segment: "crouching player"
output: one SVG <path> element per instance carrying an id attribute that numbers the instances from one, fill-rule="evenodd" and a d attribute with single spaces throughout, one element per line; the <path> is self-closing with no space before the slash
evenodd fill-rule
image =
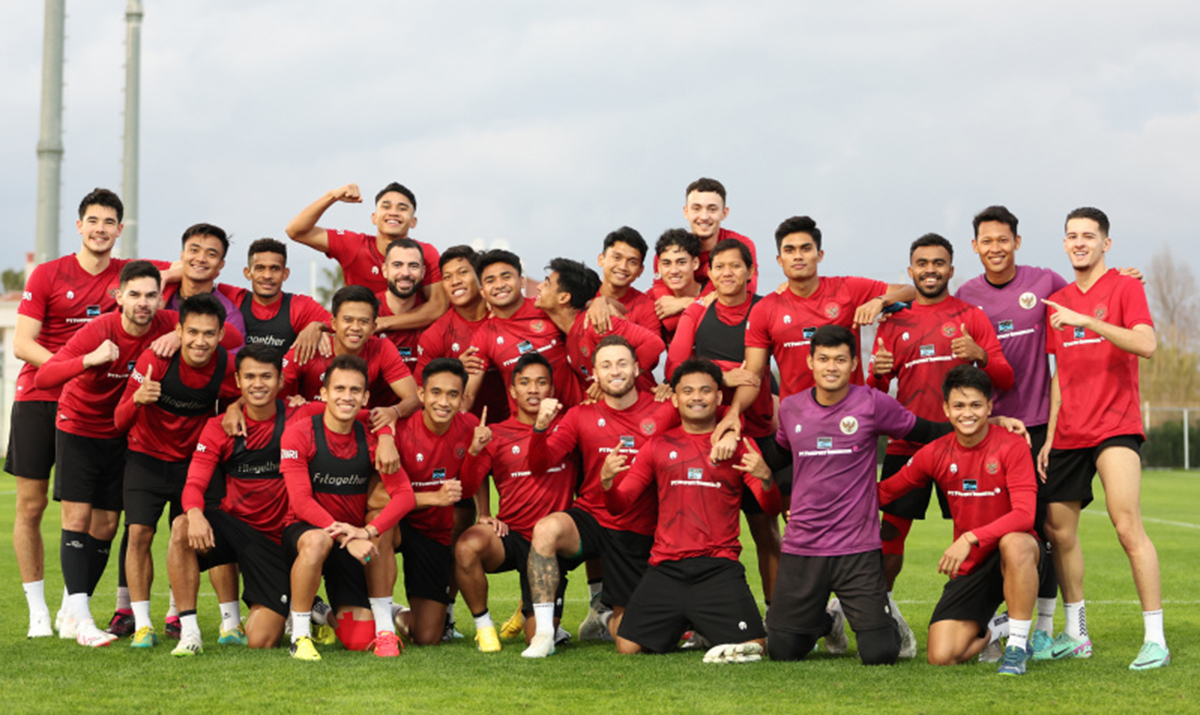
<path id="1" fill-rule="evenodd" d="M 236 357 L 236 378 L 244 403 L 246 436 L 228 436 L 222 427 L 222 417 L 211 418 L 202 432 L 190 465 L 182 498 L 184 513 L 173 521 L 168 556 L 170 582 L 180 611 L 181 638 L 171 655 L 190 656 L 204 652 L 195 610 L 201 569 L 236 561 L 245 582 L 243 597 L 250 609 L 244 630 L 234 609 L 223 609 L 219 643 L 225 645 L 240 644 L 262 649 L 279 645 L 288 611 L 289 569 L 281 539 L 288 508 L 287 493 L 280 470 L 280 448 L 288 410 L 276 399 L 282 383 L 282 352 L 266 344 L 247 344 Z M 225 479 L 224 497 L 218 508 L 205 508 L 205 494 L 212 478 Z"/>
<path id="2" fill-rule="evenodd" d="M 997 673 L 1005 675 L 1023 675 L 1029 654 L 1028 640 L 1039 583 L 1039 565 L 1042 549 L 1032 530 L 1037 496 L 1034 467 L 1026 439 L 988 424 L 993 404 L 991 380 L 984 371 L 968 364 L 953 368 L 943 381 L 944 411 L 955 432 L 926 445 L 893 477 L 878 483 L 880 504 L 889 503 L 909 492 L 936 482 L 948 496 L 956 539 L 939 560 L 938 571 L 950 577 L 931 619 L 927 648 L 928 662 L 937 666 L 964 663 L 978 655 L 989 641 L 987 625 L 1001 602 L 1008 604 L 1010 635 Z"/>
<path id="3" fill-rule="evenodd" d="M 534 526 L 542 517 L 565 510 L 571 505 L 577 472 L 574 459 L 566 457 L 544 471 L 532 471 L 529 458 L 531 439 L 542 401 L 553 396 L 552 367 L 546 358 L 534 351 L 521 356 L 514 367 L 510 390 L 517 406 L 514 416 L 490 428 L 491 436 L 479 458 L 473 461 L 465 480 L 476 485 L 490 472 L 500 497 L 497 517 L 480 516 L 477 524 L 466 530 L 456 543 L 456 578 L 461 593 L 475 620 L 478 646 L 481 652 L 500 652 L 501 644 L 488 609 L 488 584 L 486 574 L 516 570 L 519 574 L 526 639 L 531 640 L 534 634 L 533 600 L 528 579 L 527 568 Z M 562 596 L 568 580 L 562 578 L 555 598 L 556 618 L 561 618 Z"/>
<path id="4" fill-rule="evenodd" d="M 400 468 L 390 427 L 384 427 L 377 440 L 356 418 L 368 403 L 368 368 L 363 358 L 341 354 L 333 359 L 325 376 L 321 396 L 326 408 L 321 414 L 296 419 L 286 426 L 281 445 L 281 465 L 289 500 L 288 526 L 283 530 L 283 543 L 294 558 L 291 574 L 292 657 L 301 660 L 321 660 L 311 638 L 311 608 L 323 574 L 327 596 L 335 616 L 337 637 L 349 650 L 362 650 L 375 646 L 376 655 L 398 655 L 396 636 L 389 612 L 383 619 L 372 617 L 364 567 L 377 552 L 371 540 L 396 525 L 415 505 L 411 484 Z M 374 519 L 366 523 L 368 489 L 374 461 L 391 498 L 386 508 Z"/>
<path id="5" fill-rule="evenodd" d="M 658 517 L 648 569 L 630 598 L 615 638 L 618 653 L 663 652 L 673 649 L 690 624 L 718 645 L 707 651 L 705 662 L 747 662 L 761 659 L 767 633 L 739 560 L 740 509 L 744 484 L 768 513 L 781 511 L 777 489 L 771 489 L 771 472 L 749 438 L 736 447 L 731 459 L 713 464 L 711 435 L 717 424 L 716 412 L 721 398 L 722 371 L 713 362 L 703 359 L 688 359 L 672 375 L 673 400 L 683 424 L 652 438 L 630 466 L 617 448 L 606 459 L 600 477 L 608 510 L 619 514 L 653 484 L 657 493 Z M 614 487 L 615 475 L 629 470 L 620 484 Z"/>

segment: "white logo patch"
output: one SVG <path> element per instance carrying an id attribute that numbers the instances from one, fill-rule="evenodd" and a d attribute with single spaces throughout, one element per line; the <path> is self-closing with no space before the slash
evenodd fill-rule
<path id="1" fill-rule="evenodd" d="M 839 426 L 842 433 L 846 435 L 854 435 L 858 430 L 859 424 L 856 418 L 852 416 L 847 416 L 841 420 Z"/>
<path id="2" fill-rule="evenodd" d="M 1024 309 L 1031 310 L 1037 306 L 1038 300 L 1035 294 L 1027 291 L 1020 296 L 1018 301 L 1020 306 Z"/>

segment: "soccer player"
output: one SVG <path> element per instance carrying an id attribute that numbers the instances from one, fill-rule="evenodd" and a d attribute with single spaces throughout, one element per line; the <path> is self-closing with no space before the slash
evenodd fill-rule
<path id="1" fill-rule="evenodd" d="M 330 324 L 331 316 L 321 305 L 307 295 L 285 292 L 282 287 L 291 274 L 287 264 L 287 248 L 285 244 L 272 238 L 261 238 L 250 244 L 248 251 L 248 265 L 243 270 L 244 277 L 252 286 L 251 290 L 217 283 L 217 291 L 230 301 L 243 320 L 246 344 L 264 344 L 279 350 L 281 354 L 296 345 L 298 358 L 304 362 L 314 354 L 323 332 L 322 325 Z"/>
<path id="2" fill-rule="evenodd" d="M 779 505 L 776 489 L 773 509 L 765 492 L 771 489 L 771 472 L 747 437 L 728 461 L 711 462 L 712 434 L 721 397 L 722 372 L 713 362 L 702 359 L 688 359 L 673 371 L 670 382 L 682 425 L 654 436 L 629 466 L 618 442 L 605 461 L 600 475 L 605 502 L 612 513 L 619 514 L 653 488 L 658 506 L 658 517 L 647 571 L 631 595 L 615 639 L 618 653 L 667 652 L 673 648 L 690 625 L 717 644 L 705 655 L 705 662 L 744 662 L 761 659 L 766 636 L 761 617 L 738 558 L 741 551 L 739 509 L 744 488 L 752 490 L 763 507 L 778 513 Z M 620 485 L 613 486 L 616 475 L 626 472 Z"/>
<path id="3" fill-rule="evenodd" d="M 227 295 L 232 289 L 227 286 L 224 291 L 217 290 L 216 280 L 224 266 L 229 246 L 229 242 L 226 232 L 219 227 L 206 223 L 199 223 L 191 226 L 183 232 L 181 253 L 182 275 L 180 283 L 165 283 L 163 289 L 164 307 L 181 312 L 182 302 L 192 296 L 200 294 L 213 294 L 224 307 L 228 322 L 244 335 L 246 331 L 245 323 L 238 305 Z"/>
<path id="4" fill-rule="evenodd" d="M 245 579 L 244 599 L 251 610 L 243 629 L 237 602 L 220 604 L 222 620 L 218 643 L 248 645 L 253 648 L 269 648 L 280 644 L 288 611 L 289 570 L 281 540 L 287 508 L 287 494 L 279 464 L 281 440 L 289 410 L 277 398 L 282 382 L 282 352 L 268 344 L 250 342 L 236 355 L 236 380 L 244 402 L 247 436 L 229 436 L 224 432 L 221 416 L 209 418 L 197 442 L 182 495 L 183 514 L 174 519 L 168 551 L 168 567 L 172 591 L 180 610 L 181 638 L 171 655 L 192 656 L 204 652 L 196 611 L 200 570 L 216 565 L 236 562 Z M 205 495 L 213 478 L 225 481 L 225 495 L 216 508 L 206 508 Z"/>
<path id="5" fill-rule="evenodd" d="M 744 369 L 746 325 L 753 307 L 761 299 L 749 293 L 748 286 L 752 271 L 752 259 L 746 245 L 733 239 L 726 239 L 716 245 L 710 253 L 710 277 L 717 299 L 709 306 L 703 301 L 694 303 L 685 310 L 678 323 L 678 328 L 668 354 L 666 372 L 672 376 L 676 368 L 693 357 L 711 360 L 722 370 L 722 400 L 730 400 L 741 385 L 757 386 L 759 390 L 755 401 L 744 414 L 745 424 L 742 433 L 760 443 L 773 439 L 775 406 L 768 383 L 764 383 L 760 376 Z M 748 488 L 743 494 L 742 507 L 757 548 L 758 562 L 765 602 L 769 606 L 780 555 L 780 536 L 777 516 L 765 514 Z"/>
<path id="6" fill-rule="evenodd" d="M 683 212 L 692 234 L 696 237 L 700 245 L 699 263 L 695 275 L 696 280 L 704 286 L 704 293 L 711 292 L 708 278 L 709 254 L 715 245 L 725 239 L 733 238 L 745 244 L 751 253 L 755 276 L 750 283 L 750 293 L 757 291 L 757 274 L 756 247 L 750 238 L 721 227 L 722 222 L 728 217 L 730 209 L 726 204 L 726 189 L 718 180 L 704 177 L 692 182 L 686 189 Z M 655 271 L 655 283 L 661 282 L 661 272 L 656 256 Z M 681 306 L 680 311 L 687 306 Z"/>
<path id="7" fill-rule="evenodd" d="M 599 475 L 605 459 L 618 443 L 620 453 L 632 456 L 677 413 L 669 404 L 656 402 L 652 394 L 636 390 L 638 367 L 634 349 L 621 335 L 604 336 L 593 354 L 594 375 L 605 397 L 601 401 L 576 406 L 565 413 L 552 433 L 546 433 L 562 404 L 554 398 L 542 399 L 529 450 L 533 456 L 532 470 L 537 474 L 558 463 L 577 447 L 583 459 L 583 475 L 573 507 L 540 519 L 533 529 L 528 569 L 536 627 L 534 636 L 523 657 L 546 657 L 554 652 L 554 603 L 561 571 L 598 556 L 604 561 L 604 580 L 599 599 L 613 611 L 606 627 L 615 633 L 629 597 L 645 570 L 656 522 L 655 500 L 647 494 L 619 515 L 611 514 L 604 503 Z"/>
<path id="8" fill-rule="evenodd" d="M 464 406 L 469 410 L 480 392 L 485 371 L 494 364 L 506 383 L 511 383 L 512 369 L 520 355 L 535 350 L 547 357 L 554 369 L 555 393 L 559 401 L 568 406 L 580 403 L 583 398 L 582 389 L 568 363 L 565 341 L 559 330 L 544 312 L 535 307 L 535 300 L 522 297 L 522 268 L 520 258 L 509 251 L 494 249 L 481 254 L 477 262 L 483 296 L 490 308 L 491 315 L 473 335 L 469 348 L 460 355 L 470 374 Z"/>
<path id="9" fill-rule="evenodd" d="M 478 646 L 481 652 L 499 652 L 501 644 L 488 608 L 488 584 L 486 574 L 518 571 L 527 641 L 534 636 L 533 599 L 529 584 L 527 568 L 533 530 L 538 520 L 552 513 L 566 510 L 572 502 L 576 479 L 575 459 L 564 459 L 543 471 L 534 472 L 530 467 L 531 441 L 541 402 L 552 397 L 552 369 L 548 361 L 538 353 L 527 353 L 519 358 L 514 368 L 512 390 L 517 409 L 515 416 L 488 428 L 493 435 L 478 459 L 473 460 L 467 480 L 473 483 L 481 482 L 484 475 L 491 474 L 499 495 L 499 508 L 496 516 L 480 516 L 478 524 L 466 530 L 455 545 L 456 581 L 475 621 Z M 555 618 L 561 618 L 561 601 L 567 579 L 561 579 L 555 602 Z"/>
<path id="10" fill-rule="evenodd" d="M 1138 358 L 1151 358 L 1157 345 L 1152 319 L 1141 283 L 1106 267 L 1105 255 L 1111 247 L 1108 217 L 1098 209 L 1084 206 L 1067 215 L 1064 247 L 1074 269 L 1075 281 L 1046 299 L 1048 324 L 1047 351 L 1056 356 L 1057 372 L 1053 380 L 1048 439 L 1037 459 L 1049 503 L 1046 522 L 1066 613 L 1066 629 L 1041 658 L 1090 657 L 1092 648 L 1087 628 L 1083 586 L 1083 555 L 1078 539 L 1079 514 L 1092 500 L 1091 480 L 1098 472 L 1105 489 L 1107 511 L 1130 563 L 1144 615 L 1144 644 L 1129 668 L 1141 671 L 1166 666 L 1171 661 L 1164 634 L 1159 564 L 1156 549 L 1143 528 L 1140 510 L 1140 445 L 1144 439 L 1138 391 Z"/>
<path id="11" fill-rule="evenodd" d="M 415 194 L 400 183 L 391 182 L 375 196 L 375 209 L 370 218 L 376 230 L 375 236 L 344 230 L 329 230 L 316 225 L 323 215 L 334 203 L 363 203 L 359 187 L 355 184 L 348 184 L 328 192 L 303 210 L 287 224 L 286 231 L 289 238 L 319 251 L 338 262 L 343 270 L 346 285 L 361 285 L 378 294 L 388 288 L 381 271 L 387 246 L 394 240 L 408 237 L 410 230 L 417 225 Z M 420 242 L 426 269 L 421 290 L 425 303 L 405 315 L 397 316 L 385 327 L 390 330 L 425 328 L 443 314 L 447 305 L 445 293 L 441 290 L 437 251 L 431 244 Z"/>
<path id="12" fill-rule="evenodd" d="M 1010 389 L 1014 383 L 1013 370 L 1005 358 L 987 316 L 980 309 L 951 296 L 948 287 L 953 274 L 953 246 L 938 234 L 926 234 L 911 243 L 909 272 L 918 295 L 911 309 L 894 314 L 878 331 L 869 384 L 887 393 L 893 377 L 898 381 L 897 398 L 907 408 L 924 419 L 939 420 L 943 415 L 939 388 L 948 370 L 958 364 L 976 364 L 984 369 L 998 389 Z M 913 519 L 924 519 L 933 485 L 917 490 L 885 507 L 882 525 L 884 557 L 891 609 L 899 624 L 904 643 L 901 658 L 916 657 L 916 642 L 891 593 L 903 565 L 904 546 Z M 914 455 L 921 445 L 890 438 L 879 478 L 890 478 Z M 950 516 L 943 492 L 937 492 L 944 518 Z"/>
<path id="13" fill-rule="evenodd" d="M 403 613 L 403 628 L 417 645 L 435 645 L 443 639 L 453 571 L 453 507 L 464 495 L 471 496 L 479 485 L 461 480 L 466 459 L 480 453 L 486 442 L 480 429 L 481 419 L 460 410 L 468 374 L 459 359 L 441 357 L 425 366 L 418 394 L 424 409 L 395 423 L 396 442 L 404 446 L 399 461 L 409 478 L 416 500 L 414 509 L 401 520 L 395 533 L 386 531 L 378 541 L 381 562 L 368 570 L 373 610 L 386 605 L 375 601 L 386 599 L 387 616 L 392 617 L 391 602 L 396 578 L 395 553 L 403 556 L 405 589 L 410 610 Z M 368 502 L 371 510 L 387 508 L 387 494 L 377 487 Z"/>
<path id="14" fill-rule="evenodd" d="M 335 357 L 342 354 L 363 357 L 369 368 L 373 426 L 377 428 L 383 421 L 390 423 L 414 413 L 420 406 L 415 381 L 393 344 L 373 334 L 379 307 L 379 299 L 363 286 L 349 285 L 337 290 L 331 302 L 333 321 L 332 355 L 328 357 L 317 355 L 301 365 L 294 348 L 284 358 L 284 396 L 299 395 L 307 400 L 316 400 L 323 386 L 324 375 Z"/>
<path id="15" fill-rule="evenodd" d="M 78 252 L 41 264 L 30 273 L 18 309 L 13 341 L 14 355 L 24 363 L 17 377 L 15 398 L 9 423 L 10 437 L 4 469 L 15 477 L 16 509 L 13 532 L 13 543 L 29 611 L 28 638 L 53 636 L 44 590 L 44 546 L 39 526 L 48 503 L 50 472 L 55 462 L 56 404 L 64 380 L 56 383 L 59 387 L 43 389 L 35 385 L 38 368 L 52 358 L 81 327 L 116 308 L 120 273 L 129 260 L 113 258 L 111 252 L 122 230 L 123 205 L 117 194 L 99 187 L 85 196 L 79 204 L 76 228 L 82 239 Z M 163 271 L 171 266 L 165 262 L 152 262 Z"/>
<path id="16" fill-rule="evenodd" d="M 960 364 L 949 371 L 943 382 L 944 413 L 955 432 L 922 447 L 904 468 L 878 485 L 880 503 L 885 505 L 909 492 L 936 481 L 947 495 L 954 524 L 954 542 L 940 558 L 937 570 L 950 578 L 932 615 L 927 644 L 927 659 L 932 666 L 964 663 L 978 655 L 989 643 L 988 624 L 1002 601 L 1009 609 L 1009 638 L 997 673 L 1023 676 L 1031 649 L 1027 649 L 1038 588 L 1041 546 L 1033 531 L 1036 491 L 1033 462 L 1026 439 L 988 425 L 993 406 L 991 380 L 981 368 Z"/>
<path id="17" fill-rule="evenodd" d="M 321 658 L 313 643 L 311 627 L 312 606 L 323 575 L 338 638 L 350 651 L 371 648 L 378 657 L 398 657 L 399 645 L 389 608 L 377 609 L 369 597 L 364 567 L 377 552 L 372 540 L 393 527 L 414 505 L 413 489 L 399 464 L 379 457 L 391 440 L 391 426 L 383 426 L 378 437 L 363 426 L 361 412 L 368 403 L 368 367 L 361 357 L 345 354 L 336 356 L 326 372 L 321 397 L 325 410 L 311 418 L 299 418 L 286 425 L 281 444 L 281 465 L 288 496 L 289 509 L 282 539 L 293 561 L 290 578 L 292 631 L 291 658 L 316 662 Z M 390 500 L 380 514 L 370 521 L 366 519 L 369 484 L 377 469 Z"/>
<path id="18" fill-rule="evenodd" d="M 387 284 L 386 290 L 376 294 L 380 304 L 379 314 L 376 321 L 376 335 L 392 342 L 396 347 L 406 367 L 415 375 L 418 358 L 418 343 L 422 329 L 391 328 L 398 318 L 408 315 L 424 302 L 421 287 L 426 270 L 421 245 L 408 237 L 391 241 L 386 248 L 383 266 L 383 274 Z"/>
<path id="19" fill-rule="evenodd" d="M 169 505 L 171 521 L 182 512 L 181 499 L 189 462 L 207 417 L 213 415 L 219 399 L 234 399 L 241 395 L 236 387 L 233 362 L 220 343 L 224 335 L 225 308 L 212 294 L 200 293 L 183 300 L 177 332 L 182 346 L 172 358 L 162 358 L 147 350 L 138 358 L 112 417 L 117 430 L 128 433 L 129 452 L 126 459 L 123 492 L 124 507 L 130 532 L 126 566 L 136 630 L 130 646 L 145 649 L 158 644 L 150 615 L 150 588 L 153 577 L 151 547 L 163 507 Z M 237 600 L 223 593 L 222 604 Z"/>
<path id="20" fill-rule="evenodd" d="M 608 329 L 607 318 L 610 306 L 630 321 L 656 334 L 661 333 L 662 326 L 656 314 L 654 300 L 647 294 L 631 286 L 641 276 L 648 247 L 646 242 L 639 232 L 626 225 L 606 235 L 602 252 L 597 259 L 602 272 L 602 282 L 595 297 L 605 299 L 594 301 L 597 311 L 594 321 L 603 329 Z"/>
<path id="21" fill-rule="evenodd" d="M 669 229 L 662 234 L 655 245 L 657 272 L 658 278 L 647 293 L 655 301 L 655 312 L 662 325 L 664 341 L 670 345 L 675 334 L 682 312 L 695 301 L 700 294 L 702 286 L 697 282 L 695 274 L 699 267 L 700 244 L 698 239 L 686 229 Z"/>

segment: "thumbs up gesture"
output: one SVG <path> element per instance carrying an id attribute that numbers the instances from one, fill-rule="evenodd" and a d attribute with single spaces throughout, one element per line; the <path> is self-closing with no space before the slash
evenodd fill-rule
<path id="1" fill-rule="evenodd" d="M 157 381 L 152 380 L 152 374 L 153 364 L 147 367 L 145 377 L 138 389 L 134 392 L 133 399 L 136 405 L 142 405 L 151 404 L 157 402 L 161 394 L 161 383 Z"/>
<path id="2" fill-rule="evenodd" d="M 885 377 L 893 372 L 895 365 L 894 355 L 885 346 L 882 338 L 877 338 L 876 347 L 873 358 L 872 370 L 875 377 Z"/>
<path id="3" fill-rule="evenodd" d="M 956 358 L 969 362 L 977 363 L 981 366 L 986 365 L 988 357 L 986 352 L 978 345 L 969 333 L 965 324 L 960 324 L 960 336 L 955 338 L 951 342 L 952 355 Z"/>

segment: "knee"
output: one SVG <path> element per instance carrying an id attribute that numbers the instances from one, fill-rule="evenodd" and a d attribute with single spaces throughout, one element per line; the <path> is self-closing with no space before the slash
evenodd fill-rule
<path id="1" fill-rule="evenodd" d="M 895 663 L 898 657 L 901 643 L 899 633 L 896 627 L 893 625 L 886 628 L 856 633 L 858 649 L 861 662 L 865 665 L 890 665 Z"/>

